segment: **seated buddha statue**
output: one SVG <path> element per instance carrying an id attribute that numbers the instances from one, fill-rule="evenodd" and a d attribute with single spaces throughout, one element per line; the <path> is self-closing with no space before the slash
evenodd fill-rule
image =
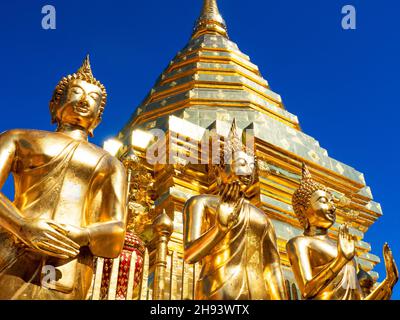
<path id="1" fill-rule="evenodd" d="M 398 270 L 389 246 L 385 244 L 383 250 L 387 275 L 386 279 L 372 290 L 363 290 L 357 272 L 355 238 L 350 232 L 347 224 L 342 225 L 339 229 L 337 243 L 328 236 L 328 231 L 335 222 L 336 218 L 334 199 L 326 187 L 314 181 L 306 165 L 303 163 L 301 184 L 293 195 L 292 202 L 294 211 L 304 229 L 304 234 L 290 240 L 287 244 L 287 252 L 297 284 L 302 294 L 303 299 L 328 300 L 381 300 L 390 299 L 394 285 L 398 280 Z"/>
<path id="2" fill-rule="evenodd" d="M 15 194 L 13 202 L 0 192 L 0 299 L 85 299 L 89 290 L 93 276 L 93 257 L 116 258 L 123 249 L 126 220 L 126 174 L 123 165 L 106 151 L 88 142 L 88 138 L 101 121 L 107 95 L 104 86 L 94 78 L 88 56 L 82 66 L 77 72 L 62 79 L 57 86 L 50 103 L 50 110 L 53 122 L 57 124 L 56 132 L 18 129 L 8 131 L 0 134 L 0 191 L 10 173 L 14 176 Z"/>
<path id="3" fill-rule="evenodd" d="M 184 208 L 184 258 L 187 263 L 201 263 L 201 272 L 195 288 L 195 300 L 282 300 L 287 299 L 281 267 L 278 247 L 274 228 L 266 213 L 250 203 L 246 196 L 246 191 L 254 183 L 255 175 L 255 159 L 253 154 L 245 148 L 237 134 L 236 125 L 234 120 L 227 142 L 227 153 L 232 155 L 229 161 L 222 161 L 212 167 L 216 176 L 218 195 L 207 194 L 195 196 L 188 200 Z"/>
<path id="4" fill-rule="evenodd" d="M 372 276 L 360 266 L 359 267 L 359 271 L 357 275 L 361 288 L 363 292 L 364 296 L 368 296 L 372 291 L 374 287 L 375 283 L 375 282 Z"/>

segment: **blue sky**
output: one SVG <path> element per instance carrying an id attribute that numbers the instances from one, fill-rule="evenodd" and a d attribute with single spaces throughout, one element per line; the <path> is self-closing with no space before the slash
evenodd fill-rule
<path id="1" fill-rule="evenodd" d="M 230 36 L 259 68 L 274 90 L 282 95 L 286 108 L 299 117 L 303 131 L 317 139 L 332 157 L 349 165 L 364 173 L 376 201 L 381 203 L 385 215 L 367 232 L 365 240 L 373 244 L 373 252 L 382 258 L 382 245 L 388 241 L 400 263 L 399 231 L 400 227 L 398 194 L 399 168 L 399 111 L 400 37 L 399 0 L 329 0 L 279 0 L 219 0 L 220 9 L 228 25 Z M 109 95 L 103 122 L 96 132 L 92 142 L 99 144 L 116 133 L 122 127 L 150 89 L 158 76 L 177 52 L 187 44 L 195 20 L 200 12 L 201 0 L 105 1 L 17 0 L 0 3 L 0 94 L 1 100 L 0 131 L 16 128 L 35 128 L 45 130 L 54 130 L 50 123 L 48 103 L 54 88 L 61 77 L 76 70 L 87 52 L 91 54 L 92 66 L 96 77 L 106 85 Z M 354 5 L 357 11 L 357 29 L 344 31 L 341 27 L 342 7 L 348 4 Z M 41 8 L 48 3 L 54 5 L 57 11 L 57 30 L 43 30 Z M 3 191 L 11 197 L 13 187 L 8 183 Z M 377 268 L 383 278 L 385 272 L 382 262 Z M 400 300 L 400 284 L 393 296 Z"/>

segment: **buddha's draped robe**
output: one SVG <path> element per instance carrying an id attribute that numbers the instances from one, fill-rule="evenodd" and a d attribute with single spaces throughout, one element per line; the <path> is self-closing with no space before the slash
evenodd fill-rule
<path id="1" fill-rule="evenodd" d="M 319 293 L 314 299 L 317 300 L 363 300 L 363 293 L 361 288 L 359 282 L 357 275 L 357 266 L 355 260 L 353 259 L 346 264 L 339 273 L 334 280 Z"/>
<path id="2" fill-rule="evenodd" d="M 268 283 L 268 275 L 264 274 L 267 260 L 276 254 L 278 254 L 275 236 L 271 222 L 261 210 L 245 201 L 240 210 L 238 223 L 230 230 L 222 241 L 212 249 L 209 255 L 204 258 L 202 262 L 202 270 L 196 288 L 196 299 L 227 300 L 267 300 L 271 299 L 270 290 Z M 215 217 L 206 217 L 213 225 Z M 270 281 L 280 281 L 271 277 Z"/>
<path id="3" fill-rule="evenodd" d="M 60 153 L 46 164 L 32 169 L 27 168 L 15 175 L 16 198 L 14 204 L 26 219 L 49 219 L 58 222 L 83 227 L 99 222 L 100 214 L 102 221 L 107 222 L 107 210 L 113 211 L 113 204 L 118 205 L 121 200 L 121 195 L 115 194 L 107 175 L 109 155 L 104 152 L 98 152 L 92 144 L 73 140 Z M 0 227 L 0 299 L 85 299 L 90 288 L 93 272 L 93 256 L 87 247 L 82 248 L 77 258 L 68 260 L 57 259 L 41 255 L 30 250 L 20 241 Z M 56 284 L 45 280 L 46 273 L 41 274 L 45 265 L 56 266 Z M 49 283 L 53 285 L 49 290 Z"/>

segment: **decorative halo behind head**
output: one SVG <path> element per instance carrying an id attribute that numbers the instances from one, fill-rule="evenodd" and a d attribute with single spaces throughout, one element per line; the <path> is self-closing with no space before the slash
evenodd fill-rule
<path id="1" fill-rule="evenodd" d="M 306 217 L 303 211 L 307 210 L 310 204 L 310 200 L 312 195 L 315 191 L 322 190 L 328 192 L 328 190 L 325 186 L 314 181 L 305 163 L 302 163 L 302 177 L 299 188 L 295 191 L 292 197 L 292 203 L 293 209 L 300 222 L 305 230 L 308 226 L 308 222 Z"/>
<path id="2" fill-rule="evenodd" d="M 52 98 L 50 102 L 50 110 L 52 117 L 52 123 L 57 122 L 56 116 L 56 107 L 59 106 L 60 102 L 68 87 L 71 81 L 78 79 L 89 83 L 97 86 L 101 89 L 102 93 L 102 99 L 100 107 L 99 114 L 98 122 L 100 122 L 103 114 L 107 99 L 107 94 L 106 90 L 104 86 L 101 82 L 94 78 L 91 67 L 90 62 L 89 55 L 87 55 L 82 65 L 77 72 L 62 78 L 55 88 Z"/>

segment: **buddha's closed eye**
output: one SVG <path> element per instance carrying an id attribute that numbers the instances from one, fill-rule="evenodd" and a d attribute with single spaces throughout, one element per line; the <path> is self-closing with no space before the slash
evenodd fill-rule
<path id="1" fill-rule="evenodd" d="M 323 203 L 327 203 L 328 201 L 329 200 L 325 197 L 320 197 L 319 200 L 319 202 Z"/>
<path id="2" fill-rule="evenodd" d="M 83 93 L 83 90 L 79 87 L 74 87 L 73 86 L 72 91 L 74 94 L 79 94 Z"/>
<path id="3" fill-rule="evenodd" d="M 90 93 L 90 97 L 94 99 L 94 100 L 98 100 L 100 98 L 99 94 L 92 92 L 94 93 Z"/>

